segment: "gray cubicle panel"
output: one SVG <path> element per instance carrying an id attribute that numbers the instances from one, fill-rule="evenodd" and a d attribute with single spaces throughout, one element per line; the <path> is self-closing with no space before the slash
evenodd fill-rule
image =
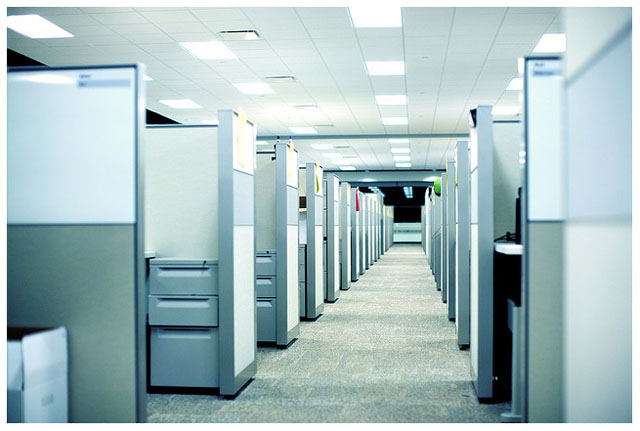
<path id="1" fill-rule="evenodd" d="M 340 271 L 340 185 L 338 177 L 333 174 L 326 174 L 325 180 L 326 210 L 326 259 L 327 257 L 326 268 L 325 301 L 333 303 L 339 298 L 341 276 Z"/>
<path id="2" fill-rule="evenodd" d="M 255 375 L 257 367 L 256 356 L 256 308 L 254 287 L 255 283 L 255 243 L 254 224 L 255 216 L 254 193 L 255 141 L 257 131 L 255 125 L 246 119 L 243 112 L 237 113 L 231 110 L 218 110 L 219 127 L 218 131 L 219 163 L 219 281 L 220 297 L 219 301 L 220 347 L 220 394 L 225 395 L 234 395 Z"/>
<path id="3" fill-rule="evenodd" d="M 305 169 L 306 204 L 307 208 L 306 215 L 306 270 L 305 319 L 314 320 L 324 311 L 323 252 L 323 168 L 316 163 L 307 163 Z"/>
<path id="4" fill-rule="evenodd" d="M 524 351 L 523 358 L 517 366 L 524 369 L 524 375 L 515 390 L 520 392 L 515 399 L 527 401 L 514 412 L 528 422 L 558 422 L 563 420 L 563 385 L 564 373 L 572 371 L 563 370 L 563 331 L 564 245 L 565 206 L 570 197 L 566 195 L 563 187 L 549 188 L 548 184 L 561 184 L 573 177 L 566 172 L 563 113 L 565 106 L 565 83 L 561 58 L 552 56 L 545 58 L 525 58 L 524 89 L 525 122 L 524 145 L 525 163 L 522 170 L 522 234 L 523 252 L 521 293 L 524 322 L 518 326 L 524 329 L 524 345 L 518 346 Z"/>
<path id="5" fill-rule="evenodd" d="M 387 206 L 387 225 L 386 229 L 387 243 L 387 249 L 391 248 L 393 244 L 393 235 L 394 213 L 394 208 L 393 206 L 389 206 L 388 208 Z"/>
<path id="6" fill-rule="evenodd" d="M 383 256 L 387 249 L 386 226 L 387 226 L 386 211 L 386 207 L 384 204 L 384 199 L 382 198 L 380 215 L 381 225 L 380 232 L 381 230 L 381 253 Z"/>
<path id="7" fill-rule="evenodd" d="M 441 284 L 440 284 L 443 304 L 447 302 L 448 294 L 448 268 L 449 270 L 448 261 L 448 244 L 447 240 L 448 224 L 447 192 L 447 175 L 446 172 L 441 175 L 441 203 L 440 207 L 441 233 L 440 239 L 441 245 L 441 252 L 440 250 L 441 258 Z"/>
<path id="8" fill-rule="evenodd" d="M 363 212 L 363 243 L 364 265 L 364 269 L 367 270 L 370 268 L 371 263 L 370 230 L 370 201 L 367 194 L 363 193 L 362 196 L 363 199 L 361 203 Z"/>
<path id="9" fill-rule="evenodd" d="M 360 248 L 361 250 L 360 241 L 360 224 L 358 200 L 357 194 L 359 193 L 358 188 L 356 187 L 350 189 L 351 205 L 350 209 L 351 231 L 351 281 L 357 281 L 359 278 L 359 271 L 361 259 L 360 258 Z"/>
<path id="10" fill-rule="evenodd" d="M 469 169 L 469 149 L 467 141 L 458 141 L 456 147 L 456 174 L 457 182 L 455 203 L 456 207 L 457 228 L 456 235 L 456 250 L 457 254 L 456 265 L 456 281 L 455 285 L 456 295 L 456 325 L 458 345 L 461 349 L 469 346 L 469 293 L 470 274 L 469 270 L 470 222 Z"/>
<path id="11" fill-rule="evenodd" d="M 421 220 L 421 225 L 420 229 L 421 237 L 421 246 L 423 250 L 423 253 L 427 254 L 426 251 L 426 225 L 427 227 L 426 220 L 426 212 L 425 207 L 423 204 L 420 208 Z"/>
<path id="12" fill-rule="evenodd" d="M 145 107 L 144 67 L 139 65 L 100 67 L 31 67 L 7 72 L 7 326 L 46 327 L 65 326 L 68 334 L 68 377 L 69 421 L 74 422 L 144 422 L 146 418 L 145 265 L 144 255 L 143 154 Z"/>
<path id="13" fill-rule="evenodd" d="M 471 200 L 470 285 L 470 347 L 472 380 L 478 399 L 492 399 L 494 395 L 493 386 L 493 313 L 493 255 L 494 251 L 493 162 L 493 130 L 491 106 L 483 105 L 472 109 L 470 113 L 470 191 Z"/>
<path id="14" fill-rule="evenodd" d="M 446 186 L 447 190 L 446 196 L 447 214 L 447 258 L 448 268 L 447 272 L 448 276 L 447 284 L 448 286 L 447 293 L 448 315 L 449 320 L 456 320 L 456 267 L 457 263 L 456 246 L 456 231 L 457 227 L 456 222 L 455 202 L 456 194 L 456 184 L 455 161 L 450 159 L 447 163 L 447 182 Z"/>
<path id="15" fill-rule="evenodd" d="M 425 191 L 424 203 L 425 219 L 425 223 L 426 223 L 424 235 L 425 235 L 425 252 L 428 264 L 431 258 L 430 257 L 431 235 L 430 237 L 431 221 L 431 208 L 428 195 L 428 187 Z"/>
<path id="16" fill-rule="evenodd" d="M 442 240 L 441 236 L 442 226 L 442 222 L 441 195 L 437 195 L 434 191 L 433 198 L 434 204 L 433 208 L 434 214 L 434 232 L 433 236 L 434 246 L 434 275 L 437 290 L 440 291 L 442 287 L 442 281 L 441 277 L 442 273 Z"/>
<path id="17" fill-rule="evenodd" d="M 344 182 L 340 184 L 340 289 L 345 290 L 349 290 L 352 274 L 352 228 L 351 205 L 351 188 L 349 183 Z"/>
<path id="18" fill-rule="evenodd" d="M 364 193 L 358 190 L 357 194 L 359 207 L 358 213 L 359 227 L 359 244 L 358 249 L 359 253 L 358 257 L 359 267 L 359 275 L 363 275 L 368 267 L 366 263 L 366 204 L 365 200 Z"/>
<path id="19" fill-rule="evenodd" d="M 298 152 L 286 143 L 277 143 L 275 147 L 275 161 L 273 151 L 257 154 L 256 173 L 256 184 L 260 184 L 260 188 L 256 192 L 256 213 L 260 215 L 256 220 L 256 294 L 258 337 L 258 342 L 272 342 L 279 346 L 286 346 L 299 334 L 298 247 Z"/>

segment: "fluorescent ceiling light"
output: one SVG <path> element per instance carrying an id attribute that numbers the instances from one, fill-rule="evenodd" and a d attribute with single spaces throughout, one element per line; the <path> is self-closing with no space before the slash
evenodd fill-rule
<path id="1" fill-rule="evenodd" d="M 353 162 L 341 159 L 332 159 L 331 162 L 336 165 L 348 165 Z"/>
<path id="2" fill-rule="evenodd" d="M 245 94 L 251 95 L 268 94 L 272 94 L 275 92 L 267 84 L 260 82 L 255 82 L 253 83 L 234 83 L 233 85 L 240 91 Z"/>
<path id="3" fill-rule="evenodd" d="M 411 160 L 411 156 L 403 155 L 394 155 L 393 157 L 394 161 L 398 162 L 399 161 L 409 161 Z"/>
<path id="4" fill-rule="evenodd" d="M 425 181 L 434 182 L 439 178 L 436 176 L 430 176 L 432 177 L 428 177 L 423 180 Z"/>
<path id="5" fill-rule="evenodd" d="M 379 6 L 368 5 L 366 6 L 361 6 L 349 7 L 349 11 L 354 28 L 382 27 L 402 27 L 402 16 L 400 7 L 388 6 L 381 7 Z"/>
<path id="6" fill-rule="evenodd" d="M 549 53 L 566 52 L 566 35 L 563 33 L 548 33 L 543 35 L 535 47 L 532 52 L 537 53 Z"/>
<path id="7" fill-rule="evenodd" d="M 339 166 L 340 170 L 347 171 L 355 171 L 356 169 L 356 167 L 354 166 Z"/>
<path id="8" fill-rule="evenodd" d="M 312 127 L 303 126 L 301 127 L 290 127 L 291 132 L 295 134 L 317 134 L 317 131 Z"/>
<path id="9" fill-rule="evenodd" d="M 408 118 L 406 117 L 383 117 L 382 120 L 383 125 L 407 125 L 408 123 Z"/>
<path id="10" fill-rule="evenodd" d="M 191 53 L 198 58 L 207 60 L 218 59 L 234 59 L 238 57 L 226 47 L 223 42 L 217 41 L 209 41 L 205 42 L 181 42 L 180 44 Z"/>
<path id="11" fill-rule="evenodd" d="M 153 78 L 152 78 L 145 74 L 143 74 L 143 80 L 146 81 L 153 81 Z"/>
<path id="12" fill-rule="evenodd" d="M 375 179 L 370 178 L 366 178 L 361 181 L 365 182 L 375 182 Z"/>
<path id="13" fill-rule="evenodd" d="M 392 139 L 388 139 L 388 143 L 391 144 L 409 144 L 410 142 L 411 141 L 407 138 L 390 138 Z"/>
<path id="14" fill-rule="evenodd" d="M 520 106 L 494 106 L 492 110 L 492 114 L 495 115 L 506 115 L 504 116 L 513 115 L 517 115 L 520 111 Z"/>
<path id="15" fill-rule="evenodd" d="M 170 100 L 160 100 L 160 102 L 172 108 L 177 109 L 199 109 L 203 107 L 189 99 L 172 99 Z"/>
<path id="16" fill-rule="evenodd" d="M 62 75 L 49 73 L 43 73 L 41 74 L 28 75 L 24 77 L 24 80 L 37 83 L 50 84 L 74 84 L 77 82 L 69 76 Z"/>
<path id="17" fill-rule="evenodd" d="M 523 78 L 522 78 L 516 77 L 518 78 L 513 78 L 512 80 L 507 87 L 506 90 L 510 90 L 508 91 L 514 90 L 518 91 L 523 89 Z"/>
<path id="18" fill-rule="evenodd" d="M 256 141 L 256 145 L 267 145 L 270 143 L 267 141 Z"/>
<path id="19" fill-rule="evenodd" d="M 405 167 L 411 167 L 411 163 L 395 163 L 395 166 L 400 168 Z"/>
<path id="20" fill-rule="evenodd" d="M 392 148 L 390 149 L 392 153 L 410 153 L 410 148 L 405 147 L 403 148 Z"/>
<path id="21" fill-rule="evenodd" d="M 325 153 L 321 154 L 325 157 L 330 158 L 340 158 L 342 157 L 340 153 L 337 153 L 333 152 L 331 153 Z"/>
<path id="22" fill-rule="evenodd" d="M 214 120 L 216 119 L 212 120 L 205 120 L 201 121 L 202 124 L 211 125 L 217 125 L 219 124 L 218 120 Z"/>
<path id="23" fill-rule="evenodd" d="M 368 71 L 369 75 L 405 75 L 404 65 L 404 61 L 367 61 L 366 64 Z"/>
<path id="24" fill-rule="evenodd" d="M 518 67 L 518 73 L 520 74 L 524 74 L 524 59 L 523 57 L 519 57 L 517 61 Z"/>
<path id="25" fill-rule="evenodd" d="M 406 95 L 376 95 L 376 101 L 378 105 L 406 105 Z"/>
<path id="26" fill-rule="evenodd" d="M 7 17 L 7 27 L 10 29 L 33 39 L 58 38 L 67 38 L 74 37 L 74 35 L 36 14 L 30 15 L 12 15 Z"/>
<path id="27" fill-rule="evenodd" d="M 313 149 L 324 150 L 329 149 L 333 149 L 333 145 L 331 144 L 311 144 L 311 146 Z"/>

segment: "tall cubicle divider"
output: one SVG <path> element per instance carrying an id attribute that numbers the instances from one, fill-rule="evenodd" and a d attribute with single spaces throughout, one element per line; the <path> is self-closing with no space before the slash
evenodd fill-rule
<path id="1" fill-rule="evenodd" d="M 148 128 L 145 160 L 146 176 L 145 204 L 147 211 L 146 249 L 154 251 L 156 258 L 150 261 L 149 291 L 150 361 L 150 386 L 155 387 L 194 387 L 216 389 L 223 395 L 235 395 L 256 373 L 256 311 L 254 285 L 255 246 L 254 241 L 254 206 L 255 126 L 240 113 L 219 110 L 220 126 L 161 126 Z"/>
<path id="2" fill-rule="evenodd" d="M 352 202 L 350 210 L 351 228 L 351 281 L 355 281 L 359 280 L 361 259 L 360 254 L 361 248 L 360 244 L 361 226 L 359 214 L 360 214 L 359 199 L 358 195 L 359 191 L 358 187 L 352 187 L 350 191 L 351 201 Z"/>
<path id="3" fill-rule="evenodd" d="M 456 277 L 455 281 L 456 301 L 456 326 L 458 345 L 461 349 L 469 346 L 469 284 L 470 280 L 469 263 L 470 222 L 469 215 L 469 150 L 467 141 L 458 141 L 456 148 L 456 176 L 457 180 L 455 210 L 457 223 L 456 228 Z"/>
<path id="4" fill-rule="evenodd" d="M 440 186 L 440 192 L 435 189 L 438 188 L 434 186 L 434 192 L 432 196 L 433 200 L 433 231 L 433 269 L 436 287 L 439 292 L 442 288 L 442 219 L 441 200 L 442 202 L 441 193 L 441 184 Z"/>
<path id="5" fill-rule="evenodd" d="M 257 341 L 263 343 L 274 343 L 280 347 L 286 347 L 299 333 L 298 246 L 298 152 L 293 148 L 293 144 L 277 143 L 274 150 L 257 152 L 256 159 L 256 183 L 261 187 L 256 192 L 256 269 Z"/>
<path id="6" fill-rule="evenodd" d="M 493 386 L 493 236 L 493 130 L 491 106 L 483 105 L 472 109 L 470 113 L 470 172 L 471 220 L 470 267 L 471 274 L 470 287 L 470 349 L 472 382 L 479 399 L 492 399 L 494 394 Z"/>
<path id="7" fill-rule="evenodd" d="M 447 209 L 446 213 L 447 217 L 446 248 L 448 254 L 447 259 L 448 268 L 447 269 L 447 294 L 448 318 L 452 321 L 456 319 L 456 267 L 457 263 L 456 248 L 456 214 L 455 209 L 456 187 L 455 160 L 448 160 L 447 163 L 446 203 Z"/>
<path id="8" fill-rule="evenodd" d="M 324 297 L 327 302 L 333 303 L 338 300 L 340 289 L 340 227 L 339 223 L 340 219 L 340 185 L 338 177 L 333 174 L 326 174 L 325 181 L 325 196 L 323 197 L 325 204 L 325 228 L 326 240 L 324 250 L 326 280 Z"/>
<path id="9" fill-rule="evenodd" d="M 340 231 L 340 290 L 348 290 L 350 286 L 352 270 L 352 235 L 351 202 L 351 188 L 349 183 L 344 182 L 340 184 L 340 215 L 339 219 Z"/>
<path id="10" fill-rule="evenodd" d="M 143 155 L 145 102 L 144 69 L 140 66 L 28 68 L 8 71 L 7 82 L 7 327 L 66 327 L 68 338 L 68 419 L 72 422 L 144 422 L 146 418 L 146 370 L 144 262 Z"/>
<path id="11" fill-rule="evenodd" d="M 366 243 L 367 239 L 366 210 L 366 202 L 364 193 L 358 190 L 357 194 L 359 206 L 358 215 L 359 228 L 358 226 L 359 234 L 358 258 L 359 266 L 358 265 L 359 275 L 363 275 L 368 268 L 367 259 Z"/>
<path id="12" fill-rule="evenodd" d="M 300 242 L 299 254 L 300 270 L 300 317 L 310 321 L 318 318 L 324 310 L 323 256 L 323 180 L 322 167 L 314 163 L 307 163 L 305 167 L 299 169 L 299 193 L 305 203 L 306 208 L 300 208 L 299 234 Z"/>
<path id="13" fill-rule="evenodd" d="M 448 241 L 447 237 L 448 229 L 448 221 L 447 194 L 448 191 L 447 186 L 447 172 L 441 174 L 441 186 L 440 207 L 441 233 L 440 237 L 441 245 L 441 280 L 440 287 L 443 304 L 447 302 L 448 294 L 448 268 L 449 270 L 448 261 L 449 256 L 448 253 Z"/>
<path id="14" fill-rule="evenodd" d="M 394 207 L 392 206 L 385 207 L 386 211 L 386 226 L 385 224 L 386 232 L 385 231 L 386 239 L 386 245 L 388 251 L 393 244 L 393 234 L 394 212 Z"/>

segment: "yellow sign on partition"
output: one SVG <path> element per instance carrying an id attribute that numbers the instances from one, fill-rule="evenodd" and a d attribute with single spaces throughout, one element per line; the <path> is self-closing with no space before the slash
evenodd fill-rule
<path id="1" fill-rule="evenodd" d="M 315 167 L 315 193 L 317 194 L 321 194 L 322 176 L 322 171 L 319 165 L 316 162 Z"/>
<path id="2" fill-rule="evenodd" d="M 294 187 L 298 187 L 298 167 L 297 154 L 294 149 L 293 143 L 291 143 L 288 148 L 287 161 L 287 184 Z"/>

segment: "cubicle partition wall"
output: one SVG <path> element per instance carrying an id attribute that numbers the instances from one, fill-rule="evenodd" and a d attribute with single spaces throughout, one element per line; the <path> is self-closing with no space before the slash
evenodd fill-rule
<path id="1" fill-rule="evenodd" d="M 142 67 L 138 65 L 105 67 L 29 68 L 8 71 L 7 80 L 7 327 L 66 327 L 68 338 L 68 419 L 72 422 L 144 422 L 146 418 L 146 346 L 145 339 L 143 161 L 145 90 Z M 61 394 L 42 401 L 63 407 L 67 394 Z"/>
<path id="2" fill-rule="evenodd" d="M 350 211 L 351 229 L 351 281 L 356 281 L 359 279 L 361 259 L 360 255 L 361 251 L 360 239 L 361 237 L 361 223 L 359 215 L 360 213 L 358 193 L 359 193 L 358 188 L 356 187 L 350 189 L 351 203 Z"/>
<path id="3" fill-rule="evenodd" d="M 439 292 L 441 290 L 442 282 L 441 273 L 442 275 L 442 240 L 441 236 L 442 230 L 442 215 L 441 202 L 442 200 L 441 195 L 439 195 L 434 192 L 433 197 L 433 253 L 433 266 L 434 276 L 436 283 L 436 287 Z"/>
<path id="4" fill-rule="evenodd" d="M 333 174 L 326 174 L 325 183 L 325 195 L 324 199 L 325 203 L 326 227 L 326 251 L 325 255 L 326 259 L 326 280 L 324 297 L 325 301 L 333 303 L 338 299 L 340 290 L 340 280 L 341 280 L 340 267 L 340 185 L 338 177 Z"/>
<path id="5" fill-rule="evenodd" d="M 274 151 L 258 152 L 256 156 L 256 184 L 261 185 L 256 192 L 256 237 L 256 281 L 257 333 L 259 342 L 274 343 L 279 346 L 286 346 L 299 334 L 298 247 L 298 152 L 286 143 L 277 143 Z"/>
<path id="6" fill-rule="evenodd" d="M 526 163 L 522 168 L 523 191 L 523 247 L 522 308 L 516 308 L 519 333 L 513 335 L 516 340 L 525 339 L 524 343 L 513 343 L 526 353 L 516 365 L 518 372 L 514 398 L 519 403 L 511 410 L 518 418 L 533 422 L 557 422 L 562 420 L 563 348 L 563 229 L 567 197 L 562 186 L 568 176 L 566 172 L 564 125 L 565 92 L 562 59 L 558 57 L 526 58 L 524 78 L 525 86 L 524 96 L 525 116 L 524 151 Z M 548 187 L 554 183 L 558 187 Z M 608 189 L 605 194 L 614 192 Z"/>
<path id="7" fill-rule="evenodd" d="M 351 207 L 351 186 L 347 183 L 340 183 L 340 215 L 339 219 L 340 231 L 340 289 L 345 290 L 349 290 L 352 273 L 352 230 Z"/>
<path id="8" fill-rule="evenodd" d="M 447 172 L 441 174 L 441 193 L 439 210 L 440 210 L 441 231 L 440 238 L 441 246 L 440 250 L 441 258 L 441 274 L 440 281 L 441 279 L 440 287 L 443 303 L 447 303 L 448 293 L 448 268 L 449 270 L 448 260 L 449 256 L 448 251 L 448 242 L 447 238 L 448 228 L 447 186 Z"/>
<path id="9" fill-rule="evenodd" d="M 469 289 L 470 277 L 469 266 L 470 220 L 469 207 L 470 203 L 469 188 L 469 150 L 467 141 L 458 141 L 456 147 L 456 177 L 457 181 L 455 206 L 456 220 L 456 243 L 455 247 L 456 253 L 455 288 L 456 304 L 456 328 L 459 348 L 465 348 L 469 346 L 469 306 L 470 294 Z"/>
<path id="10" fill-rule="evenodd" d="M 384 206 L 384 212 L 385 222 L 384 227 L 385 247 L 385 251 L 387 251 L 391 248 L 393 239 L 393 214 L 394 206 Z"/>
<path id="11" fill-rule="evenodd" d="M 425 241 L 425 253 L 428 263 L 430 259 L 431 236 L 430 232 L 431 228 L 431 208 L 428 194 L 429 188 L 425 190 L 424 206 L 425 216 L 425 227 L 424 231 Z"/>
<path id="12" fill-rule="evenodd" d="M 471 204 L 470 289 L 470 348 L 472 381 L 479 399 L 492 399 L 494 394 L 493 387 L 494 376 L 493 361 L 493 295 L 493 242 L 494 238 L 493 193 L 493 128 L 491 111 L 493 107 L 484 105 L 472 109 L 470 115 L 470 200 Z"/>
<path id="13" fill-rule="evenodd" d="M 446 205 L 447 209 L 446 213 L 447 217 L 446 245 L 447 255 L 447 294 L 448 318 L 452 321 L 456 319 L 456 267 L 457 263 L 456 248 L 456 214 L 455 210 L 456 206 L 455 202 L 456 194 L 456 185 L 455 160 L 447 160 Z"/>
<path id="14" fill-rule="evenodd" d="M 359 208 L 358 213 L 359 232 L 358 237 L 359 241 L 358 250 L 358 256 L 359 268 L 358 266 L 359 275 L 363 275 L 368 266 L 366 262 L 367 258 L 366 245 L 367 238 L 366 223 L 366 203 L 364 193 L 358 190 L 357 193 Z"/>
<path id="15" fill-rule="evenodd" d="M 371 264 L 371 243 L 370 220 L 370 199 L 368 198 L 368 194 L 362 193 L 363 223 L 363 241 L 364 263 L 364 270 L 368 270 Z"/>
<path id="16" fill-rule="evenodd" d="M 299 169 L 299 193 L 304 199 L 306 208 L 300 208 L 300 231 L 299 236 L 301 245 L 299 258 L 301 267 L 300 276 L 300 316 L 307 320 L 316 320 L 324 310 L 323 256 L 323 182 L 322 167 L 314 163 L 307 163 L 305 167 Z"/>

